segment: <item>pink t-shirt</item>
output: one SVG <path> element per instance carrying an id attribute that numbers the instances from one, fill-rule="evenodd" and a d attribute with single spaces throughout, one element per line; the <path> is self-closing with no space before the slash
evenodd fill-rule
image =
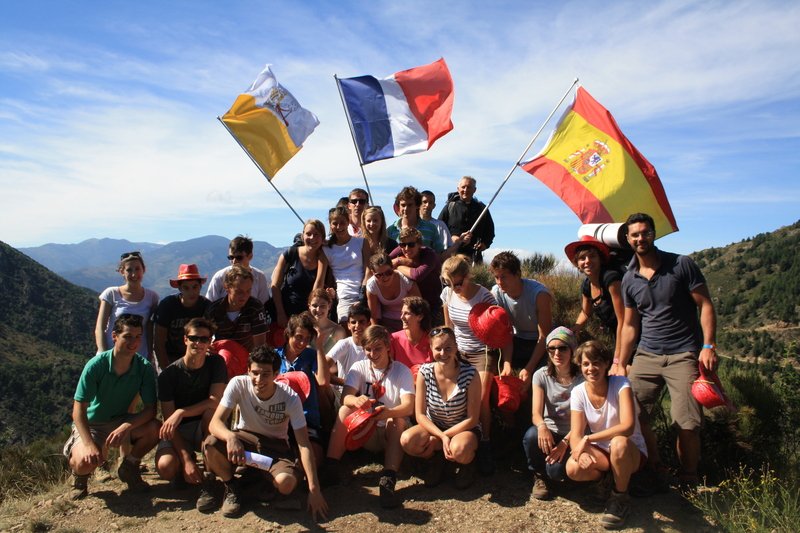
<path id="1" fill-rule="evenodd" d="M 430 342 L 428 334 L 424 335 L 417 344 L 413 344 L 408 339 L 404 329 L 391 334 L 391 347 L 395 360 L 402 363 L 410 368 L 415 365 L 429 362 L 433 362 L 432 352 L 430 346 Z"/>

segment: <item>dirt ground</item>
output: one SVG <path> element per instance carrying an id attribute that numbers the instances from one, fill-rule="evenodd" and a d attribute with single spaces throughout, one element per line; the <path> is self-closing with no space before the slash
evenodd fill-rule
<path id="1" fill-rule="evenodd" d="M 195 510 L 197 487 L 175 490 L 153 473 L 151 460 L 143 477 L 153 488 L 146 494 L 130 494 L 116 478 L 105 481 L 90 480 L 89 497 L 77 502 L 68 501 L 64 496 L 68 489 L 63 485 L 46 494 L 24 501 L 6 501 L 0 508 L 0 531 L 49 531 L 72 532 L 148 531 L 332 531 L 371 532 L 415 529 L 442 532 L 514 531 L 569 532 L 603 531 L 599 521 L 601 509 L 592 508 L 590 491 L 580 488 L 559 491 L 552 501 L 541 502 L 531 498 L 531 483 L 520 456 L 507 460 L 499 455 L 497 472 L 489 478 L 478 477 L 472 487 L 462 491 L 456 490 L 449 478 L 434 489 L 426 488 L 417 476 L 402 472 L 398 484 L 398 493 L 405 500 L 401 508 L 389 510 L 379 508 L 377 487 L 380 466 L 365 452 L 353 456 L 354 475 L 347 485 L 327 488 L 323 492 L 330 507 L 329 519 L 316 524 L 306 511 L 279 509 L 277 502 L 246 501 L 242 516 L 233 519 L 223 517 L 219 511 L 205 515 Z M 693 507 L 674 492 L 634 500 L 625 531 L 701 532 L 716 531 Z"/>

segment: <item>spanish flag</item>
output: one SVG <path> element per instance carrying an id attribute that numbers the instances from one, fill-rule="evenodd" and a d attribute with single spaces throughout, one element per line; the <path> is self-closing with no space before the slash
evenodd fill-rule
<path id="1" fill-rule="evenodd" d="M 287 161 L 297 153 L 306 139 L 320 123 L 314 114 L 300 106 L 296 99 L 284 87 L 279 84 L 271 70 L 271 65 L 267 65 L 250 87 L 244 93 L 239 95 L 228 112 L 220 120 L 270 180 Z"/>
<path id="2" fill-rule="evenodd" d="M 579 87 L 572 105 L 566 110 L 543 150 L 533 159 L 521 165 L 523 169 L 544 183 L 570 207 L 584 224 L 622 222 L 632 213 L 643 212 L 653 217 L 656 225 L 656 235 L 660 237 L 678 230 L 671 208 L 655 168 L 632 144 L 621 131 L 611 114 L 584 89 Z"/>

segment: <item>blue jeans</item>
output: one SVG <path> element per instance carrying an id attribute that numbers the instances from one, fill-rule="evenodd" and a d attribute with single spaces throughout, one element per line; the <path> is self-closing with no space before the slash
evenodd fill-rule
<path id="1" fill-rule="evenodd" d="M 569 456 L 569 451 L 565 453 L 564 458 L 560 462 L 553 464 L 547 464 L 545 460 L 546 455 L 540 448 L 538 444 L 538 428 L 535 426 L 531 426 L 524 435 L 522 443 L 526 456 L 529 470 L 540 476 L 545 476 L 554 481 L 561 482 L 567 480 L 566 471 L 566 460 Z M 557 444 L 563 439 L 564 435 L 553 433 L 554 442 Z"/>

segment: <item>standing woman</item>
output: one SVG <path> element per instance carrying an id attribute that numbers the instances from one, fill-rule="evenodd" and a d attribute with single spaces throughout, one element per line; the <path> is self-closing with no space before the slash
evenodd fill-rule
<path id="1" fill-rule="evenodd" d="M 481 386 L 474 366 L 460 358 L 454 331 L 448 327 L 440 327 L 432 330 L 430 336 L 434 362 L 422 365 L 416 378 L 415 417 L 418 424 L 403 432 L 400 444 L 409 455 L 433 460 L 427 469 L 425 484 L 430 487 L 438 485 L 442 479 L 446 460 L 458 464 L 455 483 L 457 488 L 462 489 L 470 485 L 474 477 L 474 461 L 481 431 L 479 416 L 481 400 Z"/>
<path id="2" fill-rule="evenodd" d="M 593 314 L 597 316 L 604 330 L 608 332 L 615 340 L 614 359 L 618 359 L 624 313 L 624 306 L 621 291 L 622 273 L 608 266 L 610 251 L 607 245 L 589 236 L 583 236 L 581 240 L 568 244 L 565 248 L 565 253 L 570 260 L 586 277 L 581 286 L 581 310 L 573 327 L 576 336 Z"/>
<path id="3" fill-rule="evenodd" d="M 599 481 L 609 470 L 613 475 L 613 488 L 600 523 L 606 528 L 622 528 L 629 511 L 628 487 L 631 476 L 647 464 L 647 449 L 640 428 L 630 383 L 625 376 L 607 376 L 612 362 L 612 354 L 598 341 L 588 341 L 578 347 L 575 356 L 585 380 L 572 390 L 570 402 L 571 415 L 570 438 L 571 453 L 566 467 L 568 478 L 578 481 Z"/>
<path id="4" fill-rule="evenodd" d="M 432 354 L 430 346 L 429 332 L 431 327 L 431 313 L 427 302 L 419 296 L 409 296 L 403 299 L 401 314 L 402 329 L 391 334 L 391 344 L 394 360 L 411 368 L 416 365 L 432 362 Z"/>
<path id="5" fill-rule="evenodd" d="M 290 316 L 301 313 L 307 309 L 309 295 L 313 289 L 323 288 L 328 261 L 321 249 L 324 242 L 325 228 L 321 221 L 314 219 L 309 219 L 304 225 L 302 235 L 302 245 L 291 247 L 279 256 L 278 261 L 273 271 L 271 285 L 273 295 L 282 295 L 274 298 L 277 317 L 277 322 L 280 327 L 285 327 Z"/>
<path id="6" fill-rule="evenodd" d="M 374 275 L 367 280 L 366 288 L 368 305 L 371 313 L 371 323 L 375 325 L 379 324 L 384 326 L 392 333 L 402 329 L 401 314 L 403 299 L 407 296 L 420 296 L 419 290 L 414 282 L 398 272 L 393 268 L 391 259 L 382 251 L 370 257 L 369 265 Z"/>
<path id="7" fill-rule="evenodd" d="M 366 208 L 362 214 L 362 219 L 361 226 L 368 249 L 367 258 L 379 252 L 391 253 L 397 246 L 397 242 L 393 239 L 389 238 L 387 234 L 385 216 L 380 206 L 371 206 Z"/>
<path id="8" fill-rule="evenodd" d="M 331 234 L 327 244 L 323 249 L 336 282 L 336 293 L 338 297 L 337 314 L 339 323 L 346 321 L 349 307 L 360 300 L 365 271 L 365 261 L 367 256 L 367 245 L 363 238 L 351 236 L 348 231 L 349 223 L 349 214 L 346 208 L 337 207 L 329 210 L 329 221 Z"/>
<path id="9" fill-rule="evenodd" d="M 490 438 L 491 422 L 490 393 L 496 366 L 495 356 L 489 349 L 473 332 L 469 325 L 468 317 L 472 307 L 480 303 L 495 305 L 496 301 L 488 289 L 473 282 L 470 271 L 470 260 L 465 256 L 460 254 L 449 258 L 442 264 L 442 282 L 445 286 L 441 294 L 445 325 L 453 329 L 458 348 L 463 357 L 478 370 L 481 382 L 481 405 L 480 420 L 482 427 L 482 436 L 478 452 L 479 467 L 481 474 L 488 475 L 493 472 L 494 466 L 491 454 Z"/>
<path id="10" fill-rule="evenodd" d="M 142 317 L 143 332 L 142 341 L 138 352 L 150 361 L 152 352 L 153 324 L 151 318 L 158 304 L 159 300 L 157 293 L 142 286 L 142 282 L 145 272 L 145 266 L 140 252 L 135 251 L 121 254 L 118 269 L 125 282 L 122 286 L 106 288 L 99 296 L 100 303 L 95 330 L 95 339 L 98 352 L 103 352 L 113 347 L 112 334 L 113 325 L 117 317 L 125 313 L 137 315 Z"/>
<path id="11" fill-rule="evenodd" d="M 546 500 L 551 498 L 550 481 L 561 482 L 566 479 L 566 461 L 568 457 L 570 425 L 570 395 L 574 387 L 583 382 L 583 377 L 577 364 L 572 360 L 577 343 L 574 333 L 566 327 L 561 326 L 554 329 L 546 338 L 547 366 L 537 369 L 532 378 L 532 424 L 523 438 L 523 447 L 527 458 L 528 468 L 534 475 L 533 497 L 540 500 Z"/>

